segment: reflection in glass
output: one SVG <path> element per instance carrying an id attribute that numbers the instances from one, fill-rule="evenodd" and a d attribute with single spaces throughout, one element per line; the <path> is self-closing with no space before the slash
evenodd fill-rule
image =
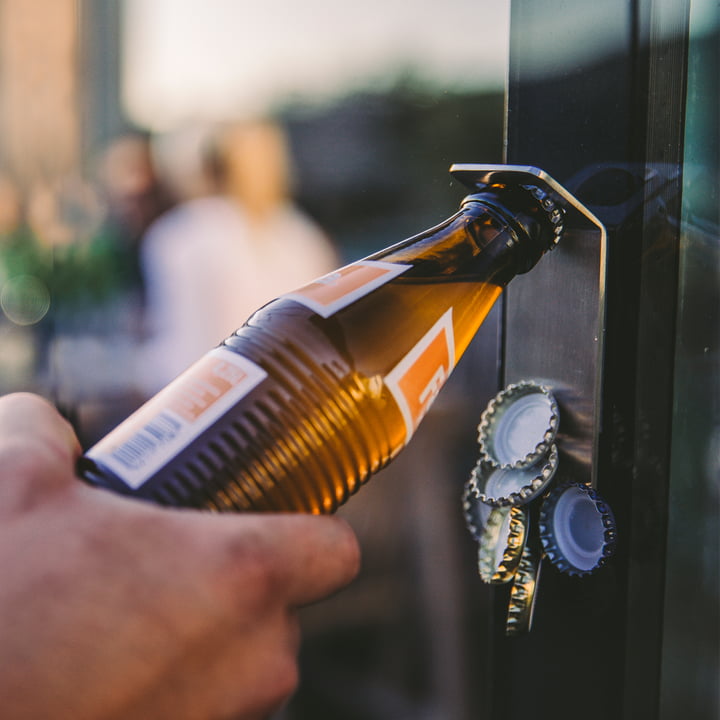
<path id="1" fill-rule="evenodd" d="M 719 583 L 720 483 L 720 265 L 718 117 L 719 98 L 718 83 L 720 16 L 716 2 L 708 0 L 692 3 L 686 121 L 679 298 L 675 367 L 675 391 L 666 579 L 665 618 L 662 675 L 661 718 L 667 720 L 678 717 L 715 718 L 720 714 L 720 662 Z"/>

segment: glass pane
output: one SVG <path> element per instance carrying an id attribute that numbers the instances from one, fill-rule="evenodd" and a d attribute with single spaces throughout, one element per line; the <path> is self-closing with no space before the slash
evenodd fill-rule
<path id="1" fill-rule="evenodd" d="M 687 99 L 679 295 L 667 560 L 666 603 L 662 673 L 661 718 L 717 718 L 720 714 L 718 683 L 720 677 L 718 608 L 720 598 L 718 537 L 720 530 L 720 290 L 720 252 L 718 174 L 719 170 L 718 124 L 719 11 L 714 0 L 692 2 Z"/>

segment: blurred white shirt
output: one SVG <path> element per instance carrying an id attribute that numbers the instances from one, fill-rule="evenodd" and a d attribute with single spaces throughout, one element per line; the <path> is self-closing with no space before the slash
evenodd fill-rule
<path id="1" fill-rule="evenodd" d="M 330 242 L 316 224 L 291 205 L 280 206 L 262 225 L 250 224 L 239 206 L 231 200 L 218 196 L 193 200 L 168 212 L 150 228 L 142 246 L 142 265 L 146 283 L 149 338 L 138 355 L 139 365 L 135 378 L 144 393 L 153 394 L 242 325 L 255 310 L 283 293 L 293 290 L 338 267 L 339 259 Z"/>

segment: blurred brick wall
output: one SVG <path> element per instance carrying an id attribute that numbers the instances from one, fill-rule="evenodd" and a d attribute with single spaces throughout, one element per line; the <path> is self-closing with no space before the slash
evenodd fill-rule
<path id="1" fill-rule="evenodd" d="M 0 166 L 22 185 L 32 184 L 38 180 L 51 180 L 70 173 L 78 167 L 80 146 L 80 127 L 79 116 L 80 94 L 77 69 L 78 45 L 78 23 L 77 0 L 0 0 Z"/>

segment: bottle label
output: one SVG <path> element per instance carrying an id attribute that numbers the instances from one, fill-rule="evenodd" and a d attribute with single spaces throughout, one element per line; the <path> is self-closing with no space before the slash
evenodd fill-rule
<path id="1" fill-rule="evenodd" d="M 299 289 L 283 296 L 304 305 L 323 317 L 327 318 L 406 271 L 412 265 L 366 260 L 361 260 L 326 275 Z"/>
<path id="2" fill-rule="evenodd" d="M 267 373 L 249 360 L 227 349 L 220 347 L 209 352 L 139 409 L 124 423 L 101 440 L 87 452 L 87 457 L 103 465 L 113 472 L 131 488 L 137 489 L 231 408 L 266 377 Z"/>
<path id="3" fill-rule="evenodd" d="M 447 379 L 455 364 L 454 353 L 454 338 L 451 308 L 445 313 L 386 377 L 385 383 L 399 406 L 405 422 L 407 443 Z"/>

